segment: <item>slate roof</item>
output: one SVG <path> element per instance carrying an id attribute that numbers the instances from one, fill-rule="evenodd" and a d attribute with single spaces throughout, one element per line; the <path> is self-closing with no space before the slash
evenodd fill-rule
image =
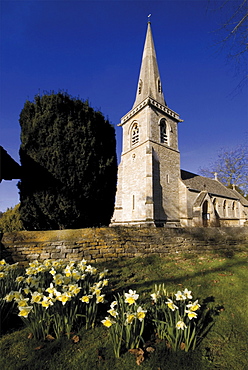
<path id="1" fill-rule="evenodd" d="M 220 182 L 217 180 L 212 179 L 195 174 L 184 170 L 181 170 L 181 178 L 186 187 L 190 189 L 198 192 L 205 191 L 212 195 L 221 196 L 226 198 L 230 198 L 236 200 L 240 199 L 240 197 L 238 196 L 236 191 L 229 189 Z M 239 195 L 244 199 L 240 194 Z"/>

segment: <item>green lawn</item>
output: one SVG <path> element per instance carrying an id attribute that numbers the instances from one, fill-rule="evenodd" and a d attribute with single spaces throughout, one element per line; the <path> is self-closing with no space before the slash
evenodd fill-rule
<path id="1" fill-rule="evenodd" d="M 135 363 L 135 356 L 129 352 L 123 353 L 120 359 L 115 358 L 108 333 L 108 329 L 99 322 L 94 330 L 82 331 L 78 333 L 80 340 L 76 343 L 65 338 L 53 341 L 38 342 L 29 337 L 28 329 L 11 330 L 0 338 L 0 368 L 4 370 L 19 369 L 84 369 L 120 370 L 141 369 L 161 370 L 182 369 L 197 369 L 244 370 L 248 368 L 248 317 L 247 313 L 248 303 L 248 255 L 247 248 L 243 247 L 238 252 L 228 256 L 216 253 L 210 254 L 187 255 L 177 254 L 162 258 L 156 256 L 123 260 L 104 264 L 96 267 L 109 269 L 109 275 L 108 300 L 112 300 L 115 293 L 132 289 L 138 292 L 143 303 L 148 302 L 155 284 L 164 283 L 169 291 L 173 292 L 187 288 L 192 291 L 194 298 L 200 300 L 207 299 L 215 310 L 214 325 L 199 347 L 195 351 L 187 353 L 183 351 L 172 353 L 166 347 L 165 342 L 156 340 L 146 333 L 145 339 L 151 341 L 148 345 L 156 350 L 152 353 L 147 354 L 145 361 L 139 366 Z M 104 317 L 109 304 L 99 312 Z"/>

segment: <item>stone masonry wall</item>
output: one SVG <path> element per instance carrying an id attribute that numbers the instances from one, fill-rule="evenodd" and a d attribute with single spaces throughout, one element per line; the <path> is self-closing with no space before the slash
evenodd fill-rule
<path id="1" fill-rule="evenodd" d="M 236 251 L 248 247 L 248 228 L 245 227 L 241 228 L 182 228 L 169 229 L 163 228 L 145 228 L 113 227 L 111 228 L 99 228 L 71 230 L 47 231 L 24 231 L 4 234 L 1 241 L 1 254 L 0 259 L 4 258 L 9 262 L 19 262 L 24 265 L 35 259 L 42 260 L 51 258 L 54 259 L 80 260 L 84 258 L 89 262 L 103 262 L 123 258 L 129 258 L 146 256 L 156 254 L 163 256 L 169 253 L 202 253 L 215 251 L 230 256 Z"/>

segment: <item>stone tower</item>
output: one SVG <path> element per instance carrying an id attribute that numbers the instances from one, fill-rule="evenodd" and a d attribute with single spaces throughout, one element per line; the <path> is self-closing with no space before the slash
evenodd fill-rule
<path id="1" fill-rule="evenodd" d="M 178 148 L 178 137 L 177 124 L 181 121 L 178 114 L 169 109 L 164 99 L 153 40 L 150 21 L 147 30 L 135 102 L 132 109 L 122 118 L 120 125 L 123 129 L 123 144 L 121 160 L 118 170 L 118 178 L 115 209 L 111 225 L 164 226 L 173 226 L 179 223 L 179 190 L 180 168 L 180 154 Z"/>

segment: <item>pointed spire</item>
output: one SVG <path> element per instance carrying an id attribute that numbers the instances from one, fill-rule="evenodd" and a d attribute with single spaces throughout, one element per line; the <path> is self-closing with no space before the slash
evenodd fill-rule
<path id="1" fill-rule="evenodd" d="M 163 94 L 162 89 L 160 77 L 158 68 L 156 54 L 152 34 L 150 20 L 148 24 L 145 43 L 144 46 L 143 54 L 140 72 L 137 90 L 136 97 L 133 108 L 139 104 L 148 97 L 150 97 L 154 99 L 161 104 L 166 105 Z"/>

